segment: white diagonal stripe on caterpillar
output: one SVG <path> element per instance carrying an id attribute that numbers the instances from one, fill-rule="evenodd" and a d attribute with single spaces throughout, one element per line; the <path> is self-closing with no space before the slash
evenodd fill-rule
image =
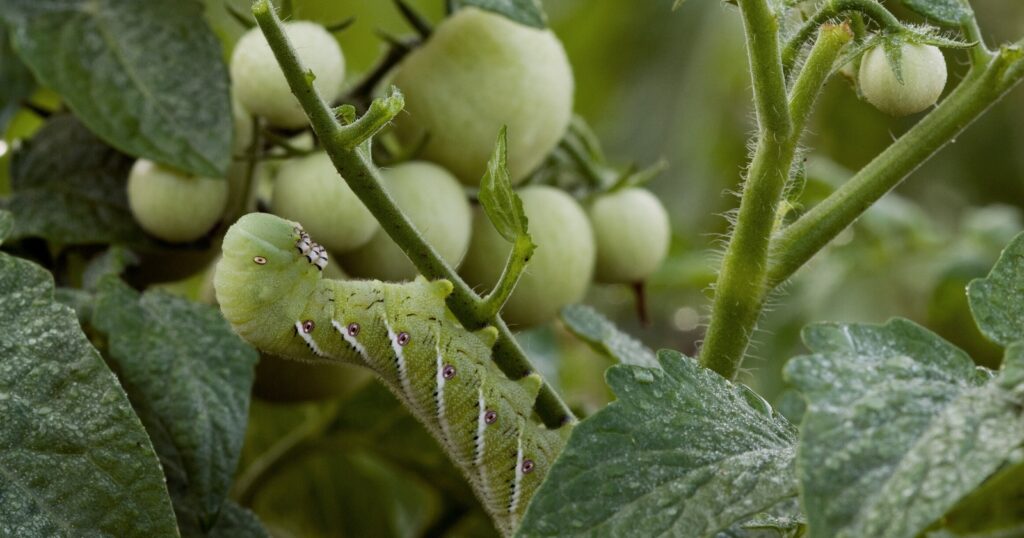
<path id="1" fill-rule="evenodd" d="M 445 413 L 445 409 L 444 390 L 446 381 L 444 375 L 444 361 L 439 344 L 435 347 L 436 355 L 436 381 L 435 385 L 436 389 L 435 403 L 437 408 L 436 413 L 436 417 L 442 434 L 447 444 L 454 447 L 455 440 L 452 435 Z"/>
<path id="2" fill-rule="evenodd" d="M 307 345 L 313 352 L 313 353 L 319 357 L 324 357 L 326 356 L 320 349 L 310 334 L 304 329 L 303 322 L 300 320 L 295 322 L 295 329 L 297 334 L 304 340 Z"/>
<path id="3" fill-rule="evenodd" d="M 512 496 L 509 510 L 512 520 L 512 526 L 516 526 L 515 515 L 520 501 L 521 491 L 521 483 L 524 475 L 523 470 L 524 453 L 523 452 L 523 435 L 524 429 L 521 424 L 517 438 L 517 452 L 515 470 L 515 476 L 512 488 Z"/>
<path id="4" fill-rule="evenodd" d="M 383 321 L 391 346 L 396 358 L 398 376 L 403 390 L 409 401 L 416 401 L 409 378 L 402 346 L 398 341 L 398 336 L 393 331 L 386 318 Z"/>
<path id="5" fill-rule="evenodd" d="M 355 349 L 362 359 L 369 365 L 369 356 L 364 346 L 356 340 L 356 338 L 348 334 L 347 329 L 338 322 L 332 319 L 331 324 L 348 344 L 354 349 Z"/>
<path id="6" fill-rule="evenodd" d="M 486 404 L 484 398 L 483 387 L 478 388 L 478 421 L 476 435 L 474 458 L 474 464 L 481 470 L 481 475 L 485 477 L 483 470 L 483 457 L 485 445 L 485 434 L 486 422 L 484 416 L 486 412 Z M 486 479 L 483 481 L 486 483 Z"/>

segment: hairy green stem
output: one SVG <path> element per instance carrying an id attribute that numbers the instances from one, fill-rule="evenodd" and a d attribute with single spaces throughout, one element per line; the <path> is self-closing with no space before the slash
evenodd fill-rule
<path id="1" fill-rule="evenodd" d="M 768 284 L 772 288 L 782 283 L 855 220 L 868 208 L 958 135 L 984 112 L 1024 78 L 1024 59 L 1019 48 L 1005 48 L 984 67 L 973 69 L 968 76 L 940 105 L 832 194 L 782 231 L 772 242 L 772 263 L 769 271 Z"/>
<path id="2" fill-rule="evenodd" d="M 797 144 L 824 84 L 832 72 L 833 67 L 842 50 L 853 38 L 854 34 L 849 25 L 843 23 L 839 24 L 825 24 L 820 27 L 819 35 L 790 93 L 789 108 L 792 121 L 792 144 Z"/>
<path id="3" fill-rule="evenodd" d="M 312 84 L 313 74 L 305 70 L 291 45 L 269 0 L 259 0 L 253 4 L 253 13 L 279 63 L 292 91 L 311 121 L 313 128 L 338 171 L 352 190 L 379 222 L 383 230 L 403 249 L 419 272 L 430 279 L 447 279 L 453 283 L 454 291 L 448 299 L 448 306 L 460 321 L 469 328 L 491 323 L 499 330 L 499 337 L 494 349 L 494 362 L 513 380 L 535 371 L 508 327 L 496 316 L 491 319 L 478 319 L 480 299 L 455 271 L 424 238 L 383 187 L 379 173 L 368 153 L 350 145 L 359 139 L 351 129 L 356 125 L 342 126 Z M 548 384 L 544 382 L 537 400 L 536 411 L 546 425 L 555 427 L 576 421 L 574 415 Z"/>
<path id="4" fill-rule="evenodd" d="M 778 23 L 765 0 L 739 0 L 746 38 L 759 130 L 757 147 L 748 172 L 734 230 L 724 256 L 714 293 L 713 314 L 700 354 L 701 364 L 732 380 L 737 374 L 762 308 L 768 263 L 768 249 L 779 200 L 787 181 L 795 149 L 787 100 L 786 89 L 778 42 Z"/>
<path id="5" fill-rule="evenodd" d="M 892 31 L 901 31 L 904 27 L 899 20 L 875 0 L 831 0 L 820 8 L 818 12 L 804 23 L 786 44 L 782 53 L 782 60 L 784 67 L 787 72 L 793 68 L 805 42 L 813 36 L 818 27 L 849 12 L 856 12 L 865 15 L 887 30 Z"/>

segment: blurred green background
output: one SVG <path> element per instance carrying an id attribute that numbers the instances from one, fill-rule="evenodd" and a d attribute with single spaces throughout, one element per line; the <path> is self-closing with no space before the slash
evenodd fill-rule
<path id="1" fill-rule="evenodd" d="M 670 168 L 650 185 L 670 210 L 674 232 L 672 256 L 648 286 L 651 324 L 643 326 L 635 316 L 633 291 L 621 286 L 594 286 L 587 301 L 652 348 L 675 348 L 693 354 L 705 323 L 715 262 L 728 223 L 724 215 L 733 208 L 753 122 L 750 85 L 738 13 L 719 0 L 690 0 L 673 13 L 670 0 L 551 0 L 545 3 L 554 29 L 563 40 L 576 73 L 576 110 L 595 128 L 613 162 L 648 164 L 665 157 Z M 799 340 L 800 328 L 813 321 L 883 321 L 894 316 L 908 317 L 937 331 L 989 366 L 998 364 L 997 350 L 981 338 L 968 312 L 963 286 L 987 272 L 1003 247 L 1022 227 L 1020 210 L 1024 201 L 1024 94 L 1019 88 L 812 261 L 772 302 L 744 368 L 743 380 L 788 412 L 792 403 L 779 373 L 786 360 L 805 351 Z M 240 489 L 277 536 L 486 536 L 494 532 L 455 470 L 415 423 L 380 386 L 352 383 L 338 401 L 283 405 L 254 400 L 250 429 L 241 467 Z M 860 100 L 845 79 L 830 81 L 806 137 L 808 182 L 800 203 L 812 204 L 877 154 L 919 118 L 891 119 Z M 601 379 L 609 362 L 553 326 L 521 335 L 533 358 L 581 414 L 594 413 L 611 398 Z M 355 24 L 339 35 L 353 82 L 374 63 L 384 49 L 377 30 L 399 35 L 410 33 L 392 3 L 384 0 L 295 0 L 295 17 L 333 23 L 356 16 Z M 1024 2 L 974 0 L 984 33 L 992 45 L 1024 36 Z M 206 0 L 210 20 L 228 51 L 243 29 L 227 13 L 221 0 Z M 964 53 L 947 53 L 951 88 L 966 70 Z M 443 15 L 443 0 L 411 1 L 435 22 Z M 901 17 L 916 19 L 889 2 Z M 242 9 L 248 0 L 230 0 Z"/>

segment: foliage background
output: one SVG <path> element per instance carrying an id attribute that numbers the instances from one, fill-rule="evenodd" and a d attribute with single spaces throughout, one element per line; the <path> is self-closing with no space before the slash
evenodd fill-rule
<path id="1" fill-rule="evenodd" d="M 670 168 L 650 185 L 670 209 L 674 233 L 671 259 L 649 284 L 651 326 L 642 326 L 635 317 L 631 290 L 615 286 L 594 286 L 588 301 L 650 347 L 678 349 L 691 355 L 699 338 L 719 242 L 729 223 L 723 215 L 737 204 L 734 196 L 753 123 L 750 89 L 739 16 L 723 2 L 691 1 L 669 16 L 672 0 L 549 0 L 545 4 L 555 30 L 565 43 L 577 77 L 576 110 L 595 127 L 613 161 L 649 163 L 666 157 Z M 962 286 L 987 272 L 1001 249 L 1021 229 L 1024 200 L 1024 93 L 1016 90 L 991 111 L 804 269 L 768 313 L 743 380 L 786 411 L 790 402 L 780 374 L 784 361 L 805 352 L 798 331 L 810 321 L 883 321 L 896 315 L 916 320 L 993 365 L 999 349 L 983 342 L 968 312 Z M 255 401 L 241 468 L 243 474 L 282 438 L 305 429 L 324 433 L 319 442 L 298 452 L 254 497 L 251 504 L 273 531 L 281 535 L 402 535 L 430 532 L 452 535 L 487 535 L 490 527 L 456 472 L 413 421 L 381 388 L 357 387 L 345 401 L 285 406 Z M 859 169 L 918 118 L 893 120 L 858 99 L 847 83 L 838 78 L 830 82 L 812 119 L 806 200 L 818 198 L 848 170 Z M 611 396 L 601 376 L 609 363 L 554 327 L 525 333 L 523 339 L 574 407 L 585 414 L 600 408 Z M 352 81 L 375 61 L 383 46 L 375 29 L 400 34 L 408 31 L 390 2 L 295 0 L 296 16 L 328 23 L 354 16 L 357 23 L 340 35 Z M 1024 4 L 1002 0 L 974 0 L 980 24 L 992 44 L 1015 37 L 1024 23 Z M 208 18 L 225 45 L 225 58 L 242 30 L 216 0 L 205 0 Z M 0 194 L 7 193 L 8 144 L 37 127 L 31 115 L 21 112 L 9 128 L 0 162 Z M 967 67 L 961 53 L 947 53 L 951 87 Z M 440 17 L 443 1 L 412 1 L 434 20 Z M 890 5 L 906 21 L 915 16 Z M 231 0 L 244 9 L 248 0 Z"/>

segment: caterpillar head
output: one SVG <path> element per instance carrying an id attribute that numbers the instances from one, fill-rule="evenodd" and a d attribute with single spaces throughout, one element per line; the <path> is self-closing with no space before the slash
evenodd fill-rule
<path id="1" fill-rule="evenodd" d="M 273 317 L 292 310 L 301 310 L 304 303 L 293 298 L 306 297 L 313 292 L 321 278 L 321 272 L 328 262 L 326 250 L 312 241 L 299 224 L 267 213 L 250 213 L 240 218 L 226 233 L 223 243 L 223 256 L 217 267 L 214 282 L 218 301 L 225 316 L 242 336 L 248 339 L 255 333 L 273 324 Z"/>

